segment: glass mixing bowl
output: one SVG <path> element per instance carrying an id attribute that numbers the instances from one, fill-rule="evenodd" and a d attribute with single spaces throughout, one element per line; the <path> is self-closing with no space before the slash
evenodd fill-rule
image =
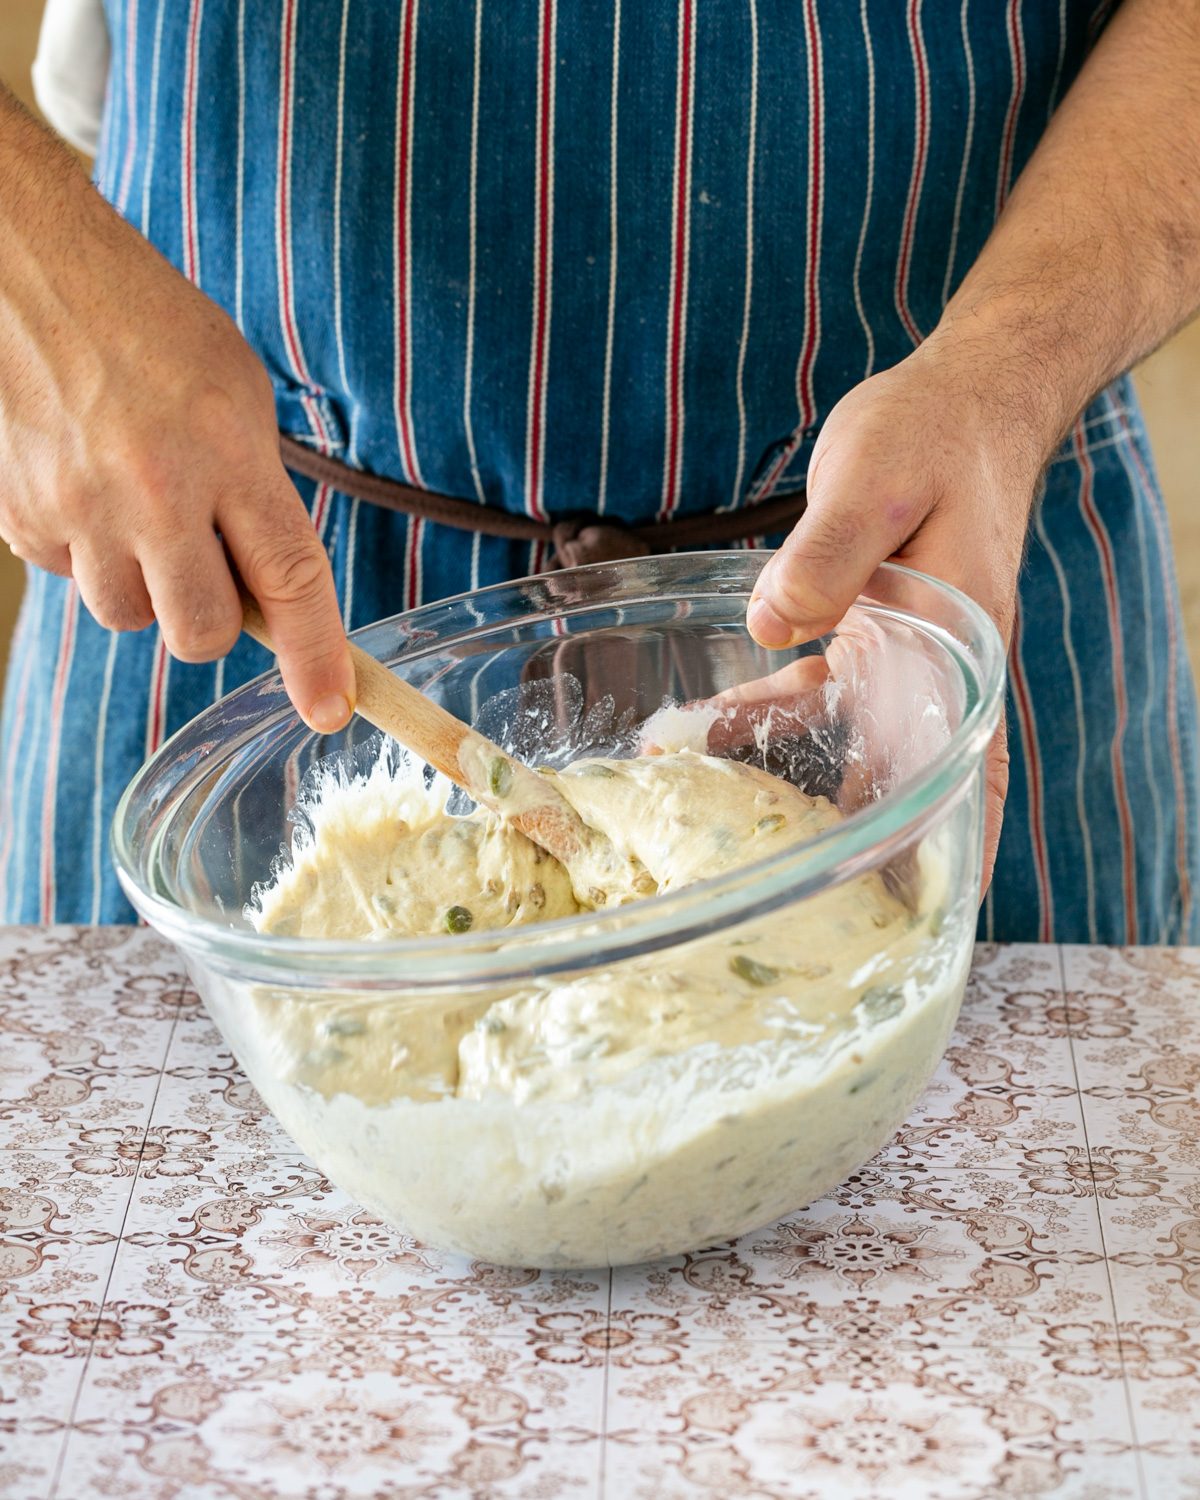
<path id="1" fill-rule="evenodd" d="M 645 1260 L 734 1236 L 808 1203 L 876 1153 L 905 1116 L 935 1068 L 957 1016 L 972 948 L 981 864 L 985 750 L 997 724 L 1003 677 L 1002 644 L 985 614 L 953 588 L 885 564 L 835 633 L 789 652 L 763 652 L 744 632 L 745 604 L 768 553 L 737 551 L 640 559 L 555 573 L 430 605 L 356 631 L 356 642 L 439 702 L 535 764 L 672 747 L 681 728 L 704 749 L 764 767 L 839 805 L 844 817 L 816 836 L 733 871 L 652 899 L 527 927 L 353 943 L 259 934 L 245 910 L 290 841 L 302 792 L 322 767 L 362 773 L 380 754 L 380 737 L 358 720 L 331 738 L 307 730 L 271 672 L 226 697 L 179 732 L 133 779 L 114 818 L 113 851 L 122 885 L 141 916 L 178 946 L 202 999 L 267 1105 L 323 1172 L 362 1203 L 426 1241 L 483 1259 L 517 1265 L 585 1267 Z M 537 1017 L 537 1058 L 516 1061 L 516 1085 L 464 1098 L 456 1083 L 463 1049 L 491 1046 L 513 1013 Z M 706 714 L 659 711 L 716 699 Z M 697 811 L 718 824 L 720 806 Z"/>

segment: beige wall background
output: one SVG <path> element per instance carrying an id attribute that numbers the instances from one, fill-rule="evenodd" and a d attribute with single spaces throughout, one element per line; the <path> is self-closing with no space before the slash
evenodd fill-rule
<path id="1" fill-rule="evenodd" d="M 1200 399 L 1200 325 L 1199 321 L 1174 338 L 1139 369 L 1137 379 L 1167 501 L 1175 543 L 1192 661 L 1200 664 L 1200 505 L 1196 504 L 1195 466 L 1200 453 L 1200 439 L 1197 435 L 1197 406 Z M 32 106 L 29 76 L 43 0 L 3 0 L 0 27 L 0 75 L 19 96 Z M 22 570 L 6 549 L 0 545 L 0 680 L 22 588 Z"/>

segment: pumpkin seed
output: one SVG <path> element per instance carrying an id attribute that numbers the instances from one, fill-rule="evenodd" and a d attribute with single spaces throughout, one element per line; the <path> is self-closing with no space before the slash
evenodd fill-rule
<path id="1" fill-rule="evenodd" d="M 780 971 L 758 961 L 745 954 L 737 954 L 729 960 L 729 966 L 732 972 L 746 982 L 757 987 L 764 987 L 778 980 L 780 976 Z"/>
<path id="2" fill-rule="evenodd" d="M 362 1035 L 367 1029 L 362 1021 L 349 1017 L 335 1017 L 326 1022 L 323 1028 L 326 1035 L 348 1037 Z"/>
<path id="3" fill-rule="evenodd" d="M 879 1024 L 896 1016 L 904 1009 L 905 1001 L 902 992 L 894 987 L 876 986 L 867 990 L 860 1001 L 860 1005 L 869 1023 L 873 1025 Z"/>

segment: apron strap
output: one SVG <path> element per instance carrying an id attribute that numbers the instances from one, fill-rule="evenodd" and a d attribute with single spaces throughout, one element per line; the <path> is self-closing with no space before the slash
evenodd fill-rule
<path id="1" fill-rule="evenodd" d="M 280 452 L 286 468 L 356 499 L 449 527 L 507 539 L 546 542 L 553 546 L 552 566 L 561 568 L 715 545 L 789 529 L 804 512 L 806 502 L 803 490 L 735 510 L 685 515 L 670 521 L 634 525 L 589 513 L 550 522 L 431 492 L 357 469 L 281 433 Z"/>

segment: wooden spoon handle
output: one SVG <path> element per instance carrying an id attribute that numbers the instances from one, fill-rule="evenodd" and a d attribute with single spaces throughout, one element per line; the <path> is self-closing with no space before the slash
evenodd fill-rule
<path id="1" fill-rule="evenodd" d="M 595 846 L 601 837 L 589 828 L 555 788 L 521 762 L 445 710 L 355 644 L 348 642 L 356 679 L 356 712 L 464 789 L 475 800 L 508 817 L 523 833 L 568 866 L 583 846 Z M 243 630 L 274 655 L 275 648 L 259 605 L 242 589 Z"/>
<path id="2" fill-rule="evenodd" d="M 484 740 L 477 733 L 352 642 L 347 642 L 354 668 L 356 684 L 356 712 L 407 747 L 460 786 L 477 796 L 477 790 L 468 786 L 460 758 L 463 747 Z M 275 648 L 261 610 L 256 602 L 243 595 L 243 627 L 250 636 L 274 654 Z M 495 746 L 496 755 L 504 754 Z"/>

